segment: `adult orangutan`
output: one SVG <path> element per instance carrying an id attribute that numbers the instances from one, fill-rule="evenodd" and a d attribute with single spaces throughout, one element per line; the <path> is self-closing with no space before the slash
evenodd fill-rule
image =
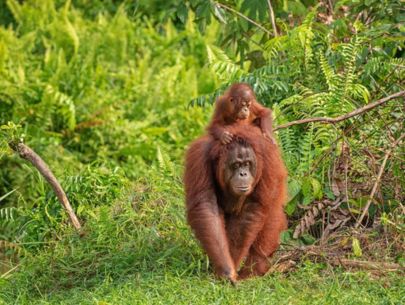
<path id="1" fill-rule="evenodd" d="M 232 282 L 244 278 L 256 275 L 264 275 L 270 267 L 268 259 L 278 247 L 280 234 L 286 227 L 286 217 L 283 210 L 286 199 L 286 183 L 287 173 L 277 146 L 264 138 L 259 128 L 254 128 L 236 124 L 227 127 L 234 136 L 230 143 L 225 145 L 209 136 L 204 136 L 192 143 L 186 155 L 185 174 L 186 210 L 188 222 L 209 258 L 217 275 L 228 279 Z M 240 264 L 245 259 L 243 267 L 239 270 Z"/>

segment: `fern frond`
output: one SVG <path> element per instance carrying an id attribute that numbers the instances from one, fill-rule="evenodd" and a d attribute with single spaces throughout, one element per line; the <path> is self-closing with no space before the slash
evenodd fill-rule
<path id="1" fill-rule="evenodd" d="M 313 161 L 314 153 L 314 124 L 310 123 L 308 128 L 305 134 L 300 141 L 300 153 L 299 164 L 297 170 L 297 174 L 302 174 L 309 171 L 311 165 Z"/>
<path id="2" fill-rule="evenodd" d="M 7 252 L 5 251 L 10 250 L 14 253 L 18 255 L 21 255 L 26 252 L 25 251 L 19 244 L 5 240 L 0 240 L 0 250 L 3 252 Z"/>
<path id="3" fill-rule="evenodd" d="M 14 216 L 16 213 L 17 209 L 14 207 L 5 207 L 0 209 L 0 218 L 5 220 L 7 221 L 14 220 Z"/>
<path id="4" fill-rule="evenodd" d="M 283 129 L 278 132 L 278 136 L 281 149 L 283 153 L 283 158 L 286 163 L 287 168 L 290 169 L 295 169 L 298 165 L 299 147 L 297 141 L 299 138 L 294 132 L 294 131 L 291 127 L 291 129 L 286 128 L 288 129 Z"/>
<path id="5" fill-rule="evenodd" d="M 359 46 L 361 39 L 355 36 L 351 43 L 345 44 L 342 47 L 342 51 L 341 53 L 343 57 L 345 70 L 344 76 L 345 80 L 343 90 L 343 96 L 348 96 L 349 90 L 357 76 L 355 73 L 356 65 L 356 58 L 358 55 L 359 50 Z"/>
<path id="6" fill-rule="evenodd" d="M 56 130 L 65 128 L 70 130 L 74 130 L 76 123 L 76 109 L 73 101 L 70 97 L 63 93 L 55 89 L 51 86 L 47 85 L 44 91 L 42 102 L 45 106 L 49 105 L 51 107 L 53 115 L 52 122 Z"/>
<path id="7" fill-rule="evenodd" d="M 369 103 L 370 97 L 370 93 L 369 91 L 364 85 L 360 84 L 353 84 L 348 88 L 349 96 L 350 96 L 356 99 L 364 99 L 362 100 L 366 103 Z"/>
<path id="8" fill-rule="evenodd" d="M 337 86 L 336 84 L 337 80 L 336 74 L 331 66 L 330 66 L 325 57 L 321 52 L 319 55 L 320 62 L 320 66 L 327 83 L 329 90 L 332 91 L 336 90 Z"/>
<path id="9" fill-rule="evenodd" d="M 206 49 L 207 49 L 208 60 L 215 73 L 217 74 L 218 78 L 223 80 L 231 78 L 238 77 L 244 72 L 239 66 L 232 62 L 230 58 L 226 54 L 226 53 L 217 47 L 213 45 L 207 45 Z"/>

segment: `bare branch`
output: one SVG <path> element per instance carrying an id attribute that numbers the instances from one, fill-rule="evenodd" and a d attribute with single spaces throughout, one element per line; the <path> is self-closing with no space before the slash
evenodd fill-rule
<path id="1" fill-rule="evenodd" d="M 396 146 L 402 141 L 405 136 L 405 133 L 403 133 L 391 146 L 389 150 L 387 151 L 385 155 L 374 185 L 368 200 L 359 219 L 356 221 L 355 228 L 358 228 L 367 213 L 373 199 L 378 186 L 385 168 L 387 161 L 390 155 Z"/>
<path id="2" fill-rule="evenodd" d="M 290 122 L 285 124 L 280 125 L 274 128 L 274 130 L 277 130 L 289 127 L 295 125 L 303 124 L 313 122 L 319 122 L 323 123 L 334 124 L 355 116 L 359 115 L 368 111 L 372 109 L 393 99 L 405 96 L 405 90 L 404 90 L 378 100 L 363 107 L 357 109 L 347 114 L 336 117 L 337 118 L 321 117 L 309 118 Z"/>
<path id="3" fill-rule="evenodd" d="M 260 29 L 265 32 L 269 35 L 273 34 L 261 25 L 255 21 L 246 16 L 232 8 L 225 5 L 221 3 L 215 2 L 214 3 L 214 4 L 227 10 L 251 23 L 256 26 Z"/>
<path id="4" fill-rule="evenodd" d="M 277 37 L 278 35 L 278 33 L 276 25 L 274 11 L 271 2 L 271 0 L 267 0 L 268 5 L 269 9 L 269 13 L 270 19 L 273 29 L 274 33 L 274 37 Z"/>
<path id="5" fill-rule="evenodd" d="M 58 199 L 66 211 L 73 225 L 77 230 L 81 230 L 81 226 L 79 221 L 70 204 L 66 195 L 58 181 L 52 172 L 42 158 L 30 148 L 26 145 L 22 143 L 14 144 L 16 143 L 10 143 L 10 147 L 19 154 L 20 157 L 30 162 L 42 175 L 51 186 L 55 193 Z"/>
<path id="6" fill-rule="evenodd" d="M 362 261 L 342 258 L 338 258 L 333 260 L 332 259 L 331 263 L 336 266 L 340 266 L 357 268 L 365 270 L 377 270 L 385 272 L 389 272 L 404 271 L 404 268 L 399 264 L 387 262 L 366 261 Z"/>

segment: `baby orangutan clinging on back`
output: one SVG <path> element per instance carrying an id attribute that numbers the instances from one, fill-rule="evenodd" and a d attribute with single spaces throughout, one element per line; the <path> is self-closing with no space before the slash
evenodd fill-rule
<path id="1" fill-rule="evenodd" d="M 233 134 L 232 134 L 226 130 L 226 126 L 236 123 L 239 124 L 255 125 L 259 127 L 265 137 L 275 144 L 275 141 L 272 134 L 272 125 L 271 110 L 263 106 L 257 102 L 255 95 L 251 87 L 245 83 L 235 83 L 217 100 L 215 111 L 211 122 L 207 129 L 210 135 L 212 135 L 215 139 L 220 140 L 222 144 L 229 144 L 233 138 Z"/>

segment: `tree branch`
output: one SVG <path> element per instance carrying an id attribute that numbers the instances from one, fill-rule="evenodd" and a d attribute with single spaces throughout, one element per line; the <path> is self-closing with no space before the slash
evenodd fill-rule
<path id="1" fill-rule="evenodd" d="M 215 4 L 216 5 L 225 9 L 233 13 L 251 23 L 256 26 L 260 29 L 265 32 L 269 35 L 273 34 L 261 25 L 248 17 L 239 12 L 234 9 L 223 4 L 222 3 L 214 2 Z"/>
<path id="2" fill-rule="evenodd" d="M 273 29 L 274 33 L 274 37 L 277 37 L 278 35 L 278 33 L 276 25 L 274 11 L 271 2 L 271 0 L 267 0 L 268 5 L 269 9 L 269 13 L 270 19 Z"/>
<path id="3" fill-rule="evenodd" d="M 388 159 L 390 155 L 396 146 L 402 141 L 405 136 L 404 132 L 391 146 L 389 150 L 386 152 L 381 166 L 369 198 L 365 206 L 361 215 L 356 222 L 355 226 L 353 227 L 358 228 L 367 213 L 373 199 L 379 183 L 381 179 L 383 173 Z"/>
<path id="4" fill-rule="evenodd" d="M 404 90 L 378 100 L 363 107 L 357 109 L 349 113 L 336 117 L 337 118 L 321 117 L 309 118 L 301 120 L 294 121 L 284 124 L 278 126 L 273 129 L 277 130 L 289 127 L 295 125 L 303 124 L 313 122 L 319 122 L 323 123 L 334 124 L 352 117 L 359 115 L 372 109 L 393 99 L 405 96 L 405 90 Z"/>
<path id="5" fill-rule="evenodd" d="M 73 225 L 77 230 L 81 230 L 81 226 L 77 217 L 70 204 L 66 195 L 58 181 L 52 172 L 42 158 L 30 148 L 26 145 L 22 143 L 9 143 L 10 147 L 16 152 L 18 153 L 20 157 L 30 162 L 42 175 L 51 186 L 55 193 L 59 201 L 67 212 L 70 219 Z"/>

